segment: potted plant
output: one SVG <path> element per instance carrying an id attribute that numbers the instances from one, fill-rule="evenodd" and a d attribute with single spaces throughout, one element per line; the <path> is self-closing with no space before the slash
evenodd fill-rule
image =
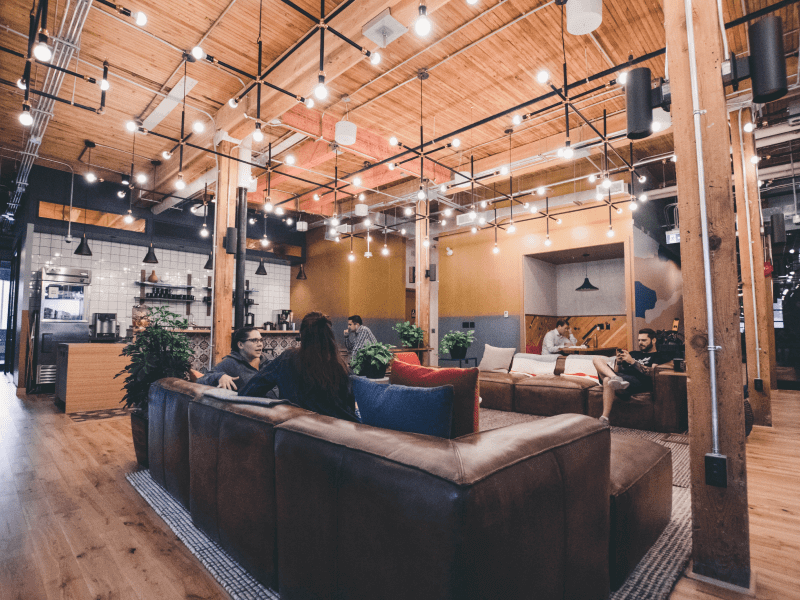
<path id="1" fill-rule="evenodd" d="M 457 331 L 450 331 L 440 340 L 440 353 L 449 353 L 453 359 L 465 359 L 467 350 L 471 345 L 474 340 L 474 330 L 468 330 L 467 332 Z"/>
<path id="2" fill-rule="evenodd" d="M 407 321 L 405 322 L 398 322 L 392 329 L 398 332 L 401 342 L 404 347 L 415 348 L 421 347 L 424 337 L 424 330 L 421 328 Z"/>
<path id="3" fill-rule="evenodd" d="M 134 445 L 137 461 L 143 468 L 148 466 L 147 448 L 148 414 L 148 397 L 150 385 L 160 379 L 167 377 L 187 378 L 190 368 L 192 354 L 187 336 L 175 330 L 187 328 L 187 320 L 169 311 L 167 307 L 150 307 L 147 326 L 135 335 L 134 340 L 123 348 L 122 355 L 130 357 L 130 363 L 114 377 L 125 376 L 124 385 L 125 394 L 122 401 L 125 407 L 134 409 L 131 413 L 131 421 Z"/>
<path id="4" fill-rule="evenodd" d="M 387 368 L 394 357 L 390 345 L 377 342 L 363 346 L 358 350 L 351 360 L 351 367 L 356 375 L 360 375 L 372 379 L 379 379 L 384 377 Z"/>

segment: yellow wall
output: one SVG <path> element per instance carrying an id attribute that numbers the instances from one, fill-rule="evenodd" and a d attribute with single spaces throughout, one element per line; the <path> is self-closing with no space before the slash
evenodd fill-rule
<path id="1" fill-rule="evenodd" d="M 313 310 L 319 310 L 333 317 L 346 317 L 352 314 L 360 314 L 365 321 L 372 319 L 402 319 L 405 312 L 405 239 L 397 236 L 389 236 L 387 243 L 390 253 L 388 257 L 382 255 L 383 235 L 374 234 L 370 248 L 373 258 L 365 258 L 366 240 L 354 239 L 353 247 L 356 260 L 351 263 L 348 259 L 350 248 L 349 240 L 338 243 L 324 240 L 324 229 L 318 228 L 309 233 L 307 239 L 307 257 L 305 268 L 308 280 L 302 281 L 295 279 L 299 267 L 294 267 L 291 285 L 291 306 L 297 318 Z"/>
<path id="2" fill-rule="evenodd" d="M 551 246 L 545 246 L 545 218 L 518 223 L 515 234 L 509 234 L 502 230 L 497 231 L 498 254 L 493 253 L 495 238 L 493 229 L 441 238 L 438 243 L 440 250 L 446 246 L 454 249 L 451 257 L 440 251 L 439 318 L 471 316 L 477 317 L 502 315 L 506 311 L 520 319 L 520 328 L 524 336 L 523 293 L 523 256 L 553 251 L 623 242 L 625 246 L 626 293 L 628 312 L 628 322 L 632 322 L 633 311 L 632 222 L 630 211 L 625 206 L 623 214 L 613 213 L 614 238 L 607 237 L 608 225 L 608 209 L 603 206 L 593 209 L 564 215 L 562 225 L 551 221 L 550 228 Z M 524 347 L 524 338 L 519 342 Z"/>

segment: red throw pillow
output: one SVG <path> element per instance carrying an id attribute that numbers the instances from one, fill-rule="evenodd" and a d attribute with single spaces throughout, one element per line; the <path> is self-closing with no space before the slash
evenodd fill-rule
<path id="1" fill-rule="evenodd" d="M 479 370 L 475 368 L 460 369 L 456 368 L 435 368 L 412 365 L 397 360 L 392 363 L 392 370 L 390 374 L 390 383 L 414 387 L 437 387 L 445 385 L 453 385 L 454 390 L 451 439 L 479 431 Z"/>
<path id="2" fill-rule="evenodd" d="M 402 352 L 395 354 L 394 359 L 408 364 L 415 365 L 421 365 L 419 358 L 417 354 L 412 352 Z"/>

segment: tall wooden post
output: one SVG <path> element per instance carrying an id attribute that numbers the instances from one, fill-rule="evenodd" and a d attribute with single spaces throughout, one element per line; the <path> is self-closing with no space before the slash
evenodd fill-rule
<path id="1" fill-rule="evenodd" d="M 429 246 L 430 242 L 429 219 L 429 205 L 427 200 L 417 201 L 416 208 L 417 219 L 415 227 L 416 285 L 416 324 L 424 330 L 423 346 L 428 347 L 430 337 L 430 281 L 425 273 L 430 269 L 430 255 Z M 424 352 L 422 356 L 423 365 L 429 365 L 430 361 L 429 352 Z"/>
<path id="2" fill-rule="evenodd" d="M 774 295 L 773 278 L 771 274 L 769 277 L 765 277 L 765 306 L 769 308 L 765 316 L 768 335 L 768 346 L 770 373 L 771 390 L 778 390 L 777 365 L 777 361 L 775 339 L 774 312 L 773 308 L 774 302 Z M 771 260 L 772 255 L 771 246 L 771 238 L 767 235 L 763 240 L 765 251 L 764 256 Z"/>
<path id="3" fill-rule="evenodd" d="M 753 409 L 755 425 L 771 426 L 771 388 L 769 346 L 769 331 L 767 327 L 767 316 L 772 313 L 772 305 L 766 306 L 767 299 L 763 266 L 763 249 L 761 232 L 762 218 L 756 165 L 749 158 L 756 155 L 754 134 L 745 132 L 741 128 L 752 119 L 751 108 L 744 108 L 730 114 L 730 121 L 736 200 L 745 330 L 749 400 Z"/>
<path id="4" fill-rule="evenodd" d="M 730 147 L 727 110 L 722 82 L 721 64 L 724 58 L 715 0 L 691 0 L 700 123 L 701 140 L 696 139 L 685 0 L 664 0 L 664 11 L 672 100 L 680 223 L 689 407 L 690 456 L 693 520 L 692 571 L 696 574 L 745 588 L 750 583 L 750 559 L 740 334 L 736 263 L 736 242 L 729 152 L 720 150 Z M 706 309 L 713 313 L 715 343 L 719 454 L 725 456 L 726 488 L 706 484 L 705 456 L 712 451 L 712 401 L 710 385 L 710 356 Z M 696 147 L 701 141 L 710 254 L 710 271 L 705 274 L 702 245 L 699 175 Z M 713 301 L 706 307 L 705 276 L 710 277 Z"/>
<path id="5" fill-rule="evenodd" d="M 234 256 L 225 253 L 224 240 L 227 226 L 235 226 L 236 200 L 236 186 L 238 169 L 229 158 L 220 157 L 215 209 L 214 242 L 214 266 L 212 328 L 212 363 L 216 364 L 229 353 L 232 331 L 232 304 L 233 298 Z M 223 141 L 219 146 L 219 152 L 229 156 L 233 150 L 232 142 Z"/>

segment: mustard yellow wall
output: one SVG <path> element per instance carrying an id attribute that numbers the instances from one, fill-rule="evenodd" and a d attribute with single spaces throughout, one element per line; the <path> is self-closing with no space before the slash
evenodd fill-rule
<path id="1" fill-rule="evenodd" d="M 313 310 L 319 310 L 333 317 L 345 317 L 355 313 L 366 319 L 402 319 L 405 312 L 405 239 L 397 236 L 389 236 L 387 242 L 390 252 L 388 257 L 382 256 L 383 236 L 375 234 L 370 245 L 373 257 L 365 259 L 366 240 L 354 239 L 353 247 L 356 260 L 351 263 L 348 259 L 350 248 L 349 241 L 335 242 L 324 240 L 324 229 L 318 228 L 309 233 L 307 239 L 307 258 L 305 269 L 308 279 L 304 281 L 295 279 L 299 267 L 294 267 L 291 285 L 291 306 L 296 316 L 300 317 Z"/>
<path id="2" fill-rule="evenodd" d="M 441 238 L 438 243 L 440 249 L 439 318 L 473 316 L 477 317 L 502 315 L 506 311 L 523 319 L 523 256 L 531 254 L 623 242 L 625 246 L 626 296 L 628 307 L 628 322 L 632 322 L 633 298 L 632 243 L 632 217 L 626 206 L 622 215 L 613 214 L 614 238 L 608 238 L 608 209 L 603 206 L 590 210 L 564 215 L 560 226 L 551 220 L 550 232 L 551 246 L 545 246 L 545 219 L 541 218 L 517 224 L 517 231 L 511 235 L 500 229 L 497 233 L 498 255 L 492 252 L 495 241 L 494 230 L 487 229 L 474 234 L 468 233 Z M 446 246 L 454 250 L 450 257 L 441 250 Z M 520 330 L 524 332 L 524 322 Z"/>

